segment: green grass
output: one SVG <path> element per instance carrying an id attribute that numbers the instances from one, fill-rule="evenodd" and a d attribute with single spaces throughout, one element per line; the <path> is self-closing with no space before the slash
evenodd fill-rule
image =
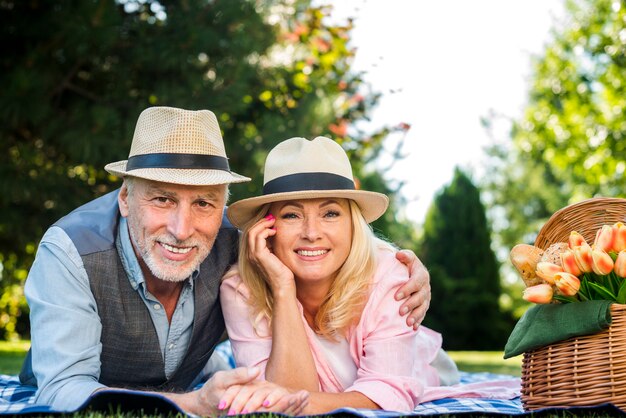
<path id="1" fill-rule="evenodd" d="M 522 355 L 504 360 L 502 351 L 451 351 L 449 354 L 457 364 L 459 370 L 469 372 L 487 372 L 517 376 L 521 376 Z"/>
<path id="2" fill-rule="evenodd" d="M 0 341 L 0 374 L 5 374 L 14 375 L 19 373 L 23 360 L 30 345 L 30 341 Z"/>

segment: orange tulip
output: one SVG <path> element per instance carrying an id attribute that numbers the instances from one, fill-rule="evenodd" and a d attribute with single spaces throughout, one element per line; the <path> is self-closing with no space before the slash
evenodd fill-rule
<path id="1" fill-rule="evenodd" d="M 573 248 L 578 247 L 584 244 L 586 244 L 586 242 L 583 236 L 579 233 L 575 231 L 570 232 L 569 241 L 569 248 L 571 249 L 575 249 Z"/>
<path id="2" fill-rule="evenodd" d="M 597 231 L 596 236 L 593 247 L 599 249 L 603 251 L 608 252 L 612 251 L 614 246 L 614 230 L 611 226 L 607 225 L 603 225 L 601 229 Z"/>
<path id="3" fill-rule="evenodd" d="M 614 252 L 620 252 L 626 249 L 626 226 L 622 222 L 618 222 L 613 225 L 614 233 Z"/>
<path id="4" fill-rule="evenodd" d="M 618 253 L 617 259 L 615 260 L 614 270 L 618 277 L 626 278 L 626 250 L 623 250 Z"/>
<path id="5" fill-rule="evenodd" d="M 553 291 L 551 286 L 547 284 L 540 284 L 538 285 L 532 286 L 525 289 L 523 293 L 523 299 L 529 302 L 540 304 L 546 304 L 551 302 L 553 294 Z"/>
<path id="6" fill-rule="evenodd" d="M 580 275 L 581 271 L 576 261 L 574 251 L 570 250 L 567 250 L 560 254 L 561 262 L 563 271 L 567 272 L 576 276 Z"/>
<path id="7" fill-rule="evenodd" d="M 592 249 L 587 243 L 583 243 L 583 244 L 577 247 L 573 248 L 575 259 L 578 266 L 581 272 L 591 272 L 593 264 Z"/>
<path id="8" fill-rule="evenodd" d="M 563 272 L 555 274 L 555 284 L 557 288 L 563 295 L 568 296 L 574 296 L 578 291 L 580 287 L 580 280 L 575 276 L 569 273 Z"/>
<path id="9" fill-rule="evenodd" d="M 536 275 L 545 281 L 550 284 L 554 284 L 554 275 L 557 273 L 564 272 L 562 267 L 552 263 L 546 261 L 537 263 L 536 272 L 535 270 Z"/>
<path id="10" fill-rule="evenodd" d="M 608 274 L 612 271 L 614 267 L 614 263 L 612 259 L 608 253 L 602 250 L 598 249 L 592 249 L 592 261 L 593 259 L 592 268 L 593 272 L 599 275 L 604 275 Z"/>

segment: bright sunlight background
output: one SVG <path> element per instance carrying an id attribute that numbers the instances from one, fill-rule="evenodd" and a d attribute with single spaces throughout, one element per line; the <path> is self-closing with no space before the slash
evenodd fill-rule
<path id="1" fill-rule="evenodd" d="M 471 170 L 475 179 L 481 177 L 486 157 L 482 147 L 492 143 L 480 120 L 492 112 L 510 118 L 518 118 L 526 101 L 532 57 L 542 54 L 544 45 L 551 37 L 550 29 L 562 23 L 564 5 L 562 0 L 326 0 L 319 3 L 333 5 L 333 20 L 344 21 L 348 17 L 355 17 L 355 28 L 352 33 L 352 46 L 358 48 L 353 69 L 367 72 L 365 78 L 383 97 L 373 115 L 372 128 L 386 124 L 393 126 L 403 122 L 411 125 L 402 150 L 407 156 L 388 170 L 387 178 L 405 181 L 402 194 L 410 201 L 405 212 L 409 219 L 421 223 L 435 193 L 451 180 L 455 165 Z M 395 133 L 388 147 L 391 151 L 402 137 Z M 508 125 L 494 135 L 499 139 L 505 139 Z M 388 167 L 383 159 L 381 167 Z"/>

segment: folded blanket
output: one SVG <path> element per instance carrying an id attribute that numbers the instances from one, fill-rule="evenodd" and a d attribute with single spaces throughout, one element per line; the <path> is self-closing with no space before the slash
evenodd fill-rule
<path id="1" fill-rule="evenodd" d="M 582 302 L 576 302 L 564 304 L 554 304 L 536 305 L 529 308 L 515 326 L 505 346 L 504 357 L 506 359 L 540 347 L 572 337 L 593 334 L 608 328 L 611 322 L 610 306 L 613 302 L 605 300 L 594 300 Z"/>
<path id="2" fill-rule="evenodd" d="M 341 408 L 324 415 L 340 418 L 348 417 L 363 418 L 390 418 L 435 416 L 444 417 L 463 415 L 468 417 L 487 416 L 517 417 L 574 416 L 621 416 L 625 412 L 612 405 L 606 404 L 590 407 L 558 407 L 541 409 L 533 412 L 524 411 L 519 397 L 510 400 L 481 398 L 447 398 L 421 404 L 411 413 L 367 409 Z M 162 396 L 155 393 L 141 393 L 110 390 L 95 393 L 93 398 L 85 403 L 85 412 L 81 414 L 86 416 L 93 412 L 99 412 L 107 416 L 119 416 L 123 415 L 144 416 L 155 410 L 162 416 L 175 416 L 195 418 L 180 411 L 178 407 Z M 0 375 L 0 416 L 69 416 L 44 405 L 34 403 L 35 387 L 20 385 L 17 376 Z M 472 385 L 503 380 L 510 380 L 511 376 L 497 375 L 490 373 L 474 373 L 460 372 L 462 384 Z"/>

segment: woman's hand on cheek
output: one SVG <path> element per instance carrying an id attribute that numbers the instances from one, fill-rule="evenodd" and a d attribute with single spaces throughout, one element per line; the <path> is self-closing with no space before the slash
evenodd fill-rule
<path id="1" fill-rule="evenodd" d="M 248 235 L 249 252 L 248 256 L 251 261 L 258 266 L 267 279 L 268 283 L 273 290 L 287 286 L 295 286 L 294 276 L 292 272 L 272 251 L 269 239 L 277 234 L 277 230 L 273 228 L 276 219 L 270 214 L 261 220 L 249 230 Z"/>

